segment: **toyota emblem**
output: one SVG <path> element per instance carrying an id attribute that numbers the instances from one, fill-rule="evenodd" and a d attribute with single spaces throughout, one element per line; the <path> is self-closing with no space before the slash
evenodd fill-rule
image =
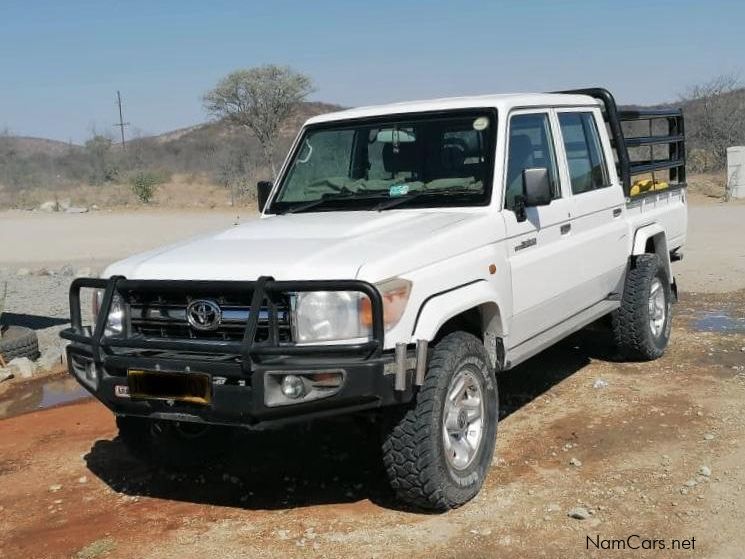
<path id="1" fill-rule="evenodd" d="M 194 300 L 188 304 L 186 311 L 187 319 L 189 323 L 194 329 L 204 331 L 209 331 L 217 329 L 221 323 L 222 315 L 222 310 L 214 301 L 206 300 Z"/>

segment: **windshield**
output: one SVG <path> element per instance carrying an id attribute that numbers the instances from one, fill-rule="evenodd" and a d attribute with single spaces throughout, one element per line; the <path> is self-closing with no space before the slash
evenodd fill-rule
<path id="1" fill-rule="evenodd" d="M 274 212 L 388 209 L 394 207 L 472 206 L 488 204 L 490 195 L 496 122 L 494 111 L 480 110 L 385 118 L 312 127 L 306 131 L 297 146 L 275 197 L 268 211 Z"/>

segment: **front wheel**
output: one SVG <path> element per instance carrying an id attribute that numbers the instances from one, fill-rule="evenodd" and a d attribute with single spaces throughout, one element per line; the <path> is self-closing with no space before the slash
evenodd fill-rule
<path id="1" fill-rule="evenodd" d="M 433 349 L 424 383 L 419 392 L 414 406 L 406 411 L 400 419 L 386 430 L 383 439 L 383 460 L 389 480 L 399 499 L 418 508 L 443 511 L 463 505 L 475 496 L 482 486 L 493 456 L 498 418 L 498 399 L 496 378 L 483 345 L 479 338 L 463 332 L 457 332 L 444 337 Z"/>
<path id="2" fill-rule="evenodd" d="M 667 272 L 656 254 L 644 254 L 636 257 L 632 263 L 626 278 L 621 305 L 612 315 L 612 327 L 615 344 L 622 358 L 637 360 L 653 360 L 662 356 L 668 344 L 672 325 L 672 293 Z"/>

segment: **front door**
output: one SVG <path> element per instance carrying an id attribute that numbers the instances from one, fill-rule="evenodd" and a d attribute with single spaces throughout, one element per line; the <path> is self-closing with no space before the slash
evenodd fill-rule
<path id="1" fill-rule="evenodd" d="M 505 178 L 504 217 L 507 234 L 507 247 L 510 264 L 513 307 L 513 316 L 507 347 L 513 348 L 557 324 L 580 310 L 581 302 L 571 295 L 572 288 L 581 282 L 581 262 L 577 262 L 579 252 L 571 241 L 571 222 L 573 211 L 573 201 L 562 187 L 557 161 L 557 148 L 550 110 L 538 111 L 513 111 L 509 120 L 506 173 Z M 553 198 L 549 205 L 526 208 L 526 220 L 519 221 L 516 199 L 522 192 L 522 171 L 529 168 L 547 168 L 552 186 Z"/>

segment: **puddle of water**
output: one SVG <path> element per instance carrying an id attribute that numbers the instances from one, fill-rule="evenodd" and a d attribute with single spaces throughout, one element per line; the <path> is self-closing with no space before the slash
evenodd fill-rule
<path id="1" fill-rule="evenodd" d="M 699 318 L 694 321 L 694 328 L 699 331 L 726 333 L 745 333 L 745 317 L 737 318 L 725 312 L 706 312 L 701 314 Z"/>
<path id="2" fill-rule="evenodd" d="M 73 378 L 69 376 L 48 378 L 23 384 L 10 390 L 5 394 L 0 402 L 0 419 L 6 418 L 63 404 L 72 402 L 90 397 L 89 393 Z"/>

